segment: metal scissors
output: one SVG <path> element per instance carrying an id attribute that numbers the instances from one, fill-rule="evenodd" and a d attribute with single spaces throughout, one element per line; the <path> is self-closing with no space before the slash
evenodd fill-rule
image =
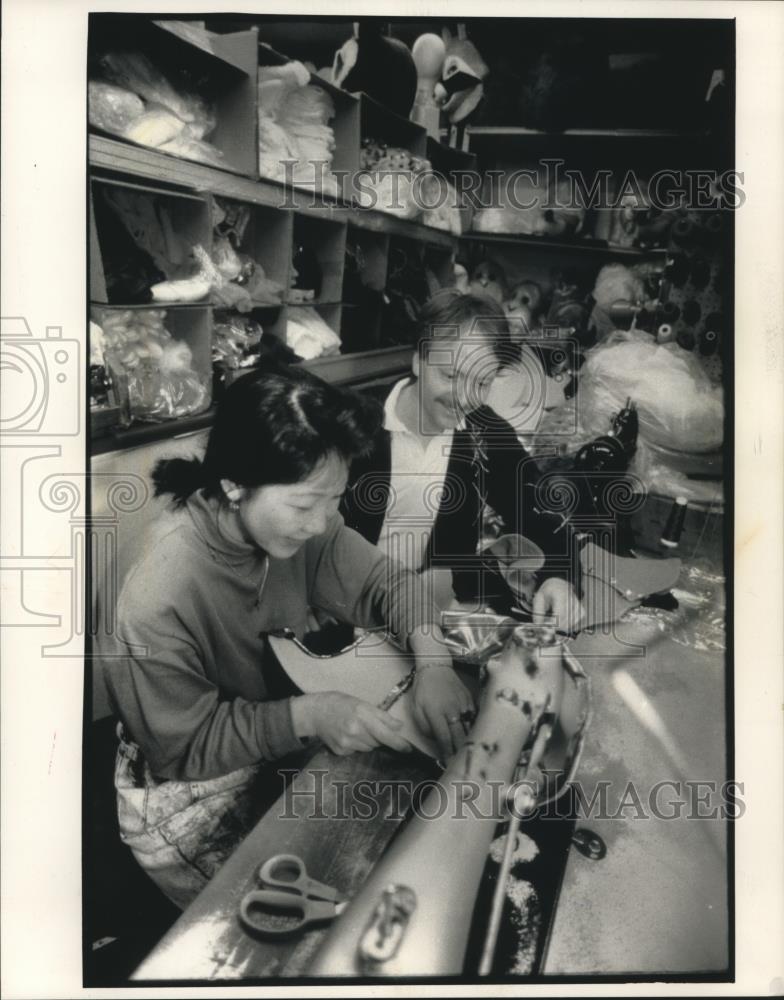
<path id="1" fill-rule="evenodd" d="M 239 910 L 240 919 L 247 929 L 264 936 L 284 937 L 298 932 L 311 924 L 332 920 L 344 910 L 347 903 L 335 888 L 321 883 L 310 877 L 301 858 L 296 855 L 278 854 L 263 863 L 256 872 L 255 881 L 264 888 L 249 890 L 241 900 Z"/>

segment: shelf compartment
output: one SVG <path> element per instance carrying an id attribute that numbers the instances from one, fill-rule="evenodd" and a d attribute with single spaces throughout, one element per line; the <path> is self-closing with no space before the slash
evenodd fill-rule
<path id="1" fill-rule="evenodd" d="M 391 147 L 402 147 L 415 156 L 426 158 L 427 134 L 423 127 L 391 111 L 364 93 L 359 92 L 358 109 L 347 119 L 341 140 L 346 142 L 346 158 L 343 166 L 348 172 L 345 179 L 343 196 L 345 201 L 352 204 L 356 201 L 360 188 L 356 176 L 362 172 L 362 142 L 367 139 L 372 139 Z M 387 217 L 396 218 L 388 213 L 379 212 Z"/>
<path id="2" fill-rule="evenodd" d="M 338 190 L 338 201 L 347 196 L 347 183 L 358 167 L 356 151 L 359 147 L 360 130 L 359 105 L 359 98 L 342 90 L 311 72 L 309 85 L 317 88 L 327 94 L 333 104 L 335 113 L 328 123 L 333 131 L 335 143 L 332 162 L 330 168 L 336 175 Z M 278 51 L 260 39 L 258 49 L 259 66 L 281 66 L 291 61 L 290 57 Z M 312 191 L 313 187 L 304 183 L 294 183 L 295 188 Z M 323 197 L 332 198 L 331 192 L 326 192 Z M 317 197 L 322 197 L 320 190 L 316 187 Z"/>
<path id="3" fill-rule="evenodd" d="M 429 136 L 427 140 L 427 157 L 436 173 L 443 175 L 453 186 L 456 190 L 460 215 L 462 235 L 470 230 L 474 212 L 467 191 L 481 189 L 481 177 L 478 172 L 478 163 L 476 154 L 463 151 L 442 143 Z"/>
<path id="4" fill-rule="evenodd" d="M 391 146 L 404 148 L 416 156 L 427 157 L 427 132 L 422 126 L 393 112 L 365 93 L 359 93 L 360 119 L 360 140 L 371 138 Z"/>
<path id="5" fill-rule="evenodd" d="M 109 297 L 105 261 L 110 251 L 108 227 L 115 225 L 127 233 L 128 242 L 137 242 L 107 200 L 113 191 L 122 192 L 141 196 L 141 204 L 147 204 L 156 218 L 160 218 L 159 211 L 164 210 L 170 220 L 173 232 L 189 248 L 200 243 L 208 252 L 211 245 L 211 230 L 209 205 L 206 198 L 135 183 L 92 177 L 90 187 L 90 256 L 89 265 L 91 301 L 104 304 L 119 305 L 116 294 Z M 187 303 L 142 303 L 163 308 Z M 175 266 L 178 261 L 171 261 L 171 266 Z"/>
<path id="6" fill-rule="evenodd" d="M 281 300 L 277 303 L 253 302 L 253 308 L 275 309 L 284 304 L 290 276 L 290 250 L 292 243 L 293 219 L 290 211 L 249 203 L 245 201 L 213 195 L 216 206 L 232 208 L 241 205 L 249 210 L 249 218 L 240 245 L 234 248 L 239 252 L 248 255 L 262 267 L 265 275 L 282 286 Z M 215 308 L 224 308 L 218 302 Z"/>
<path id="7" fill-rule="evenodd" d="M 217 124 L 207 140 L 222 153 L 225 161 L 219 168 L 253 177 L 258 177 L 257 162 L 256 80 L 258 36 L 256 27 L 226 35 L 207 33 L 185 22 L 155 21 L 141 14 L 91 14 L 89 24 L 89 50 L 91 65 L 97 67 L 101 55 L 108 51 L 138 51 L 148 57 L 178 89 L 196 93 L 214 106 Z M 182 159 L 175 154 L 162 152 L 170 160 Z M 100 73 L 97 68 L 90 76 L 99 79 Z"/>
<path id="8" fill-rule="evenodd" d="M 131 427 L 152 425 L 156 427 L 168 428 L 180 420 L 198 416 L 211 405 L 212 369 L 212 312 L 209 306 L 187 309 L 171 310 L 155 305 L 146 308 L 164 311 L 163 325 L 174 341 L 187 345 L 191 356 L 189 368 L 191 373 L 195 374 L 206 391 L 198 411 L 183 417 L 175 417 L 158 421 L 149 421 L 134 415 L 127 397 L 127 389 L 123 387 L 123 378 L 132 370 L 124 366 L 120 358 L 107 351 L 107 363 L 111 370 L 114 400 L 120 408 L 125 408 L 126 418 L 132 420 Z M 91 319 L 100 326 L 105 326 L 107 314 L 115 314 L 126 311 L 121 307 L 106 305 L 94 305 L 91 310 Z M 141 311 L 136 309 L 134 315 L 139 316 Z"/>
<path id="9" fill-rule="evenodd" d="M 347 231 L 346 258 L 343 279 L 344 310 L 341 336 L 345 353 L 377 347 L 379 343 L 381 311 L 383 302 L 382 294 L 386 284 L 389 237 L 384 233 L 378 233 L 350 226 Z"/>
<path id="10" fill-rule="evenodd" d="M 292 259 L 290 275 L 294 274 L 293 260 L 300 247 L 313 256 L 320 273 L 320 287 L 315 289 L 315 299 L 325 303 L 339 303 L 342 298 L 342 280 L 346 243 L 346 225 L 318 219 L 310 216 L 294 214 L 293 233 L 290 257 Z M 309 305 L 314 304 L 305 302 L 301 305 Z"/>

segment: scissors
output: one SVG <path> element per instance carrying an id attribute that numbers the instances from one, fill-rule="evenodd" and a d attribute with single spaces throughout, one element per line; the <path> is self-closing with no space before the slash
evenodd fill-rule
<path id="1" fill-rule="evenodd" d="M 241 899 L 238 916 L 247 929 L 264 936 L 283 937 L 293 934 L 312 924 L 332 920 L 344 910 L 347 903 L 335 888 L 321 883 L 310 877 L 301 858 L 296 855 L 278 854 L 263 863 L 256 872 L 255 881 L 264 888 L 251 890 Z"/>

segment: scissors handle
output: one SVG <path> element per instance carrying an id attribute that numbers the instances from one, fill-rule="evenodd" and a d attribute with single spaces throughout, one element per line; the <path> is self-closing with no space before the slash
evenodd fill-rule
<path id="1" fill-rule="evenodd" d="M 307 899 L 298 893 L 270 890 L 254 890 L 246 894 L 241 901 L 239 911 L 240 919 L 246 927 L 262 935 L 274 937 L 286 937 L 299 931 L 310 924 L 333 919 L 339 910 L 334 902 Z"/>
<path id="2" fill-rule="evenodd" d="M 257 879 L 261 884 L 290 893 L 296 893 L 304 897 L 335 902 L 339 901 L 340 895 L 336 889 L 319 882 L 309 876 L 302 860 L 298 855 L 286 854 L 278 854 L 267 860 L 259 869 Z"/>

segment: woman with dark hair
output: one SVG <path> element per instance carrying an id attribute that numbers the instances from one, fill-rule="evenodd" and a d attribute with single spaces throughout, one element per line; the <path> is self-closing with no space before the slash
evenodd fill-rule
<path id="1" fill-rule="evenodd" d="M 339 755 L 385 745 L 404 752 L 410 746 L 398 733 L 399 723 L 375 706 L 340 692 L 280 697 L 266 635 L 285 627 L 303 637 L 312 607 L 359 627 L 387 626 L 398 642 L 414 654 L 417 669 L 414 693 L 417 716 L 430 729 L 447 755 L 461 742 L 448 721 L 471 709 L 471 699 L 445 655 L 430 609 L 421 598 L 415 575 L 395 566 L 343 522 L 338 510 L 351 462 L 367 450 L 380 424 L 376 403 L 329 385 L 301 369 L 276 367 L 244 376 L 231 385 L 218 406 L 204 459 L 159 461 L 153 474 L 157 492 L 174 499 L 124 584 L 118 604 L 117 628 L 124 656 L 107 661 L 107 684 L 122 728 L 116 775 L 121 836 L 157 884 L 177 905 L 186 906 L 260 816 L 260 805 L 277 785 L 271 764 L 316 738 Z"/>

